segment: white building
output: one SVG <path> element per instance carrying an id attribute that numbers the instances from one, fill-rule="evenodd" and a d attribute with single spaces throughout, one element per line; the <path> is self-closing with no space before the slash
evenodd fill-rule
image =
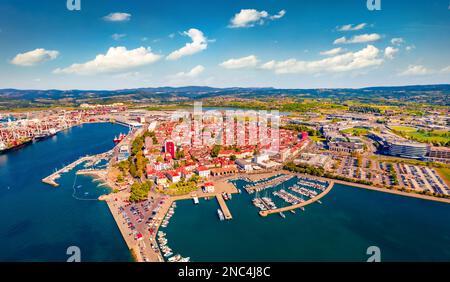
<path id="1" fill-rule="evenodd" d="M 196 171 L 199 176 L 204 178 L 208 178 L 210 174 L 210 170 L 207 168 L 203 166 L 201 166 L 197 168 Z"/>
<path id="2" fill-rule="evenodd" d="M 178 183 L 181 179 L 181 177 L 179 173 L 174 171 L 170 171 L 166 172 L 166 174 L 169 180 L 173 183 Z"/>
<path id="3" fill-rule="evenodd" d="M 267 154 L 261 154 L 254 156 L 253 161 L 253 162 L 258 164 L 269 161 L 269 155 Z"/>
<path id="4" fill-rule="evenodd" d="M 236 160 L 235 162 L 239 169 L 239 170 L 243 170 L 247 172 L 250 171 L 254 170 L 253 169 L 251 162 L 250 162 L 246 160 Z"/>
<path id="5" fill-rule="evenodd" d="M 215 189 L 215 187 L 213 183 L 209 182 L 207 183 L 205 183 L 203 187 L 203 191 L 206 193 L 214 193 Z"/>

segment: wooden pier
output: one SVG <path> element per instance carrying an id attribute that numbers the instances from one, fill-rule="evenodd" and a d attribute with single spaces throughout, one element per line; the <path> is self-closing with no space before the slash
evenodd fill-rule
<path id="1" fill-rule="evenodd" d="M 221 194 L 216 194 L 216 198 L 222 211 L 224 215 L 225 219 L 230 220 L 232 219 L 232 217 L 231 213 L 228 208 L 225 201 L 222 196 Z"/>

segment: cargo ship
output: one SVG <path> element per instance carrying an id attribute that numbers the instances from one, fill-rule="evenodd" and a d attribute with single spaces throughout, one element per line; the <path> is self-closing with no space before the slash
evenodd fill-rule
<path id="1" fill-rule="evenodd" d="M 113 140 L 113 142 L 117 144 L 124 140 L 126 136 L 126 134 L 121 133 L 118 138 L 117 135 Z"/>
<path id="2" fill-rule="evenodd" d="M 22 148 L 27 145 L 31 143 L 32 143 L 33 140 L 30 138 L 25 139 L 19 141 L 15 140 L 13 141 L 9 144 L 5 144 L 4 142 L 0 142 L 0 154 L 6 153 L 10 151 L 15 150 Z"/>
<path id="3" fill-rule="evenodd" d="M 37 141 L 41 141 L 54 136 L 57 134 L 57 130 L 53 128 L 49 129 L 48 131 L 49 132 L 37 134 L 33 137 L 33 141 L 35 142 Z"/>

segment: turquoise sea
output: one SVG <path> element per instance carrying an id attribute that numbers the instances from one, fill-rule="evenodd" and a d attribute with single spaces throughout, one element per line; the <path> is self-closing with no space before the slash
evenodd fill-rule
<path id="1" fill-rule="evenodd" d="M 221 222 L 217 215 L 218 204 L 215 199 L 201 200 L 199 205 L 194 205 L 192 201 L 180 201 L 168 227 L 161 229 L 166 232 L 170 247 L 176 252 L 190 257 L 193 261 L 367 261 L 366 249 L 370 246 L 378 246 L 381 251 L 381 259 L 385 261 L 450 261 L 450 205 L 360 189 L 336 184 L 334 189 L 322 200 L 323 204 L 314 204 L 307 207 L 305 212 L 287 213 L 285 220 L 276 214 L 262 219 L 251 202 L 253 196 L 245 193 L 235 195 L 228 203 L 234 220 Z M 131 261 L 131 256 L 105 203 L 92 200 L 109 191 L 88 177 L 75 177 L 74 172 L 66 173 L 57 181 L 62 185 L 57 188 L 41 183 L 41 179 L 56 169 L 85 155 L 105 152 L 113 147 L 112 138 L 127 128 L 111 124 L 88 124 L 60 133 L 55 137 L 0 156 L 0 261 L 63 261 L 67 259 L 66 251 L 69 246 L 78 246 L 81 250 L 81 261 Z M 238 181 L 238 185 L 242 186 L 244 182 Z"/>

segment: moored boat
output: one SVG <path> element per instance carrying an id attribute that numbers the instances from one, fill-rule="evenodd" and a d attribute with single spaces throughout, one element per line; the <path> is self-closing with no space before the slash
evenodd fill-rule
<path id="1" fill-rule="evenodd" d="M 223 221 L 225 219 L 224 216 L 223 212 L 219 209 L 217 209 L 217 212 L 220 220 Z"/>

